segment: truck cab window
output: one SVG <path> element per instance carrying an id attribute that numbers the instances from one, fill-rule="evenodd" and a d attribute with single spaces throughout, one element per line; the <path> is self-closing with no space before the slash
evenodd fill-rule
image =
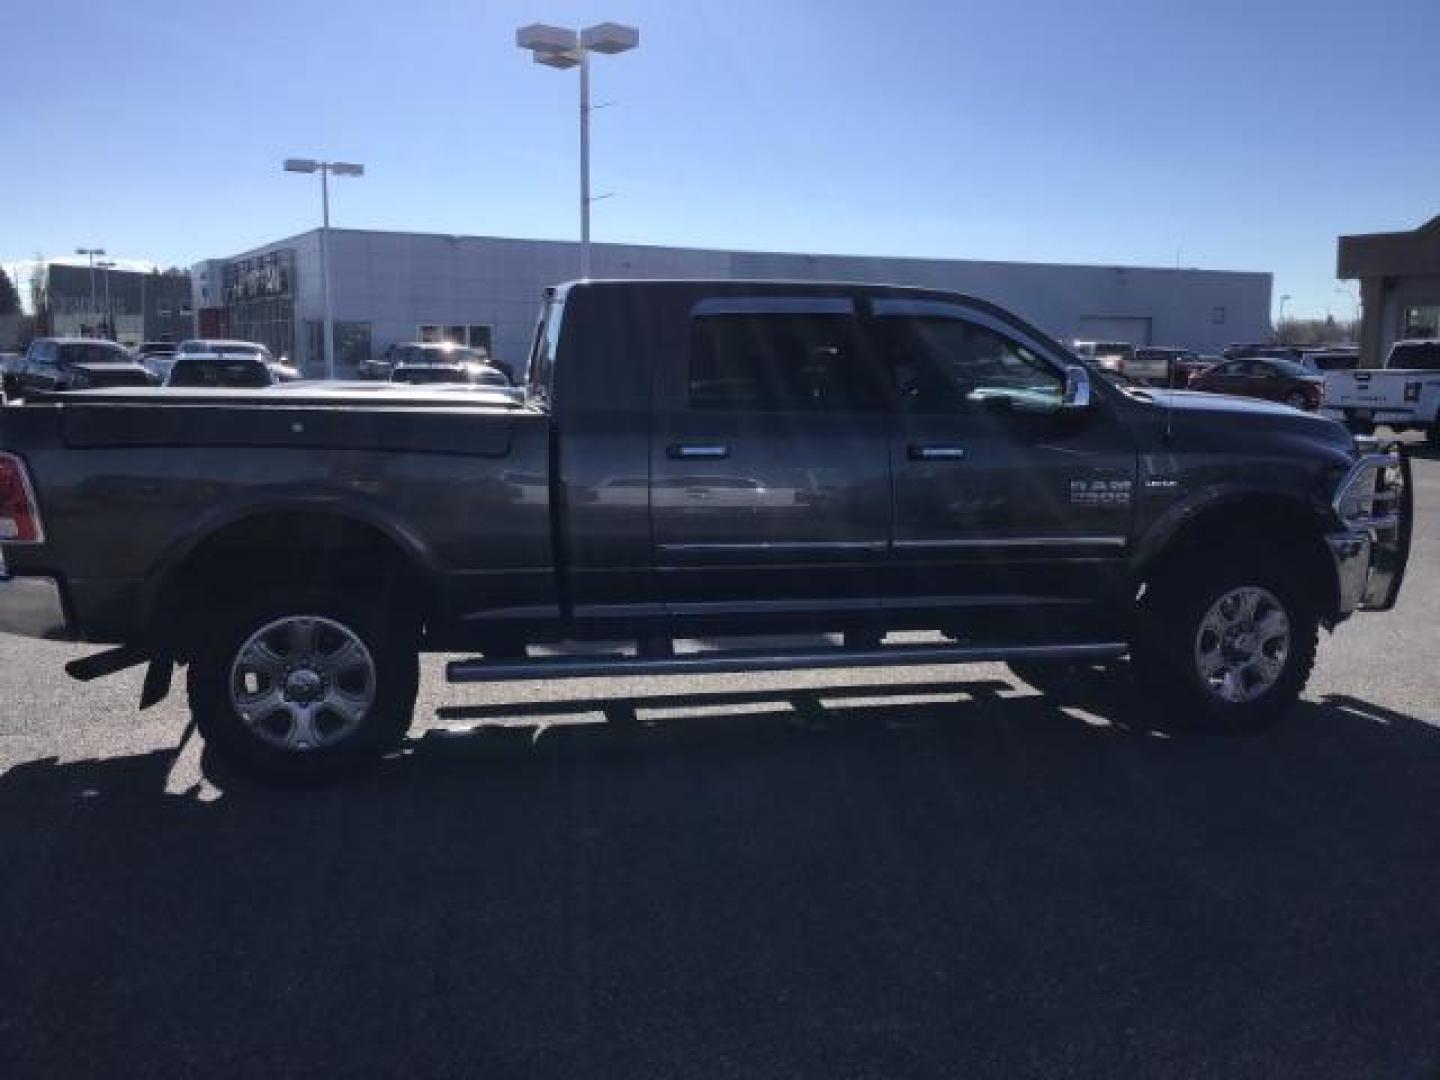
<path id="1" fill-rule="evenodd" d="M 883 315 L 877 321 L 891 363 L 896 391 L 908 412 L 951 413 L 998 407 L 1026 411 L 1048 411 L 1058 408 L 1063 398 L 1064 378 L 1056 368 L 1026 348 L 988 328 L 964 319 L 921 315 Z"/>
<path id="2" fill-rule="evenodd" d="M 537 329 L 526 380 L 531 398 L 538 402 L 549 404 L 553 382 L 555 358 L 563 319 L 564 299 L 563 295 L 547 297 Z"/>
<path id="3" fill-rule="evenodd" d="M 688 393 L 689 406 L 696 409 L 743 411 L 844 412 L 872 411 L 883 407 L 883 390 L 869 377 L 854 318 L 848 314 L 782 311 L 697 314 L 692 323 Z"/>

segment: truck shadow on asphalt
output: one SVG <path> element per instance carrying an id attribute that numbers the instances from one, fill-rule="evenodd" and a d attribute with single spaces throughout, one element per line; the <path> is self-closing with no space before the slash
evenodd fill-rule
<path id="1" fill-rule="evenodd" d="M 0 956 L 0 1069 L 9 1076 L 182 1070 L 273 1075 L 364 1073 L 513 1076 L 1160 1075 L 1432 1075 L 1440 1063 L 1440 729 L 1346 695 L 1304 704 L 1275 729 L 1251 738 L 1181 737 L 1135 719 L 1137 709 L 1087 687 L 1054 701 L 1002 682 L 949 681 L 458 708 L 441 714 L 444 725 L 609 715 L 613 723 L 424 733 L 373 771 L 320 791 L 267 791 L 237 783 L 170 794 L 175 752 L 71 763 L 29 761 L 0 776 L 0 907 L 8 941 Z"/>

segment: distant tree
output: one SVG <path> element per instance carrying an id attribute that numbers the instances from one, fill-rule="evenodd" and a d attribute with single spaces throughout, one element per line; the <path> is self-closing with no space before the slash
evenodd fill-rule
<path id="1" fill-rule="evenodd" d="M 1322 319 L 1286 319 L 1277 324 L 1275 331 L 1276 340 L 1281 343 L 1297 345 L 1316 345 L 1354 343 L 1357 339 L 1358 326 L 1351 320 L 1337 320 L 1330 312 Z"/>
<path id="2" fill-rule="evenodd" d="M 37 253 L 30 279 L 31 307 L 34 319 L 34 332 L 39 336 L 49 335 L 51 329 L 50 313 L 48 299 L 47 277 L 44 271 L 45 264 L 42 256 Z"/>
<path id="3" fill-rule="evenodd" d="M 3 267 L 0 267 L 0 316 L 18 315 L 21 311 L 20 297 L 13 283 Z"/>

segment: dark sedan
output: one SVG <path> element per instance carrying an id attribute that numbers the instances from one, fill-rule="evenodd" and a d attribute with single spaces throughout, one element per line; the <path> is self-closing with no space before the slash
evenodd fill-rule
<path id="1" fill-rule="evenodd" d="M 44 391 L 63 391 L 102 387 L 130 387 L 156 385 L 155 376 L 127 350 L 115 343 L 98 339 L 70 338 L 40 338 L 32 343 L 25 357 L 11 377 L 17 396 Z"/>
<path id="2" fill-rule="evenodd" d="M 1307 411 L 1315 411 L 1320 407 L 1325 382 L 1295 361 L 1280 359 L 1254 358 L 1229 360 L 1214 366 L 1192 377 L 1188 388 L 1193 390 L 1274 401 Z"/>

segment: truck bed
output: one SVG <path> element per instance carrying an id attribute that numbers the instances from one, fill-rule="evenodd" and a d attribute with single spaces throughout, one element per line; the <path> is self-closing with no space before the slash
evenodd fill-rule
<path id="1" fill-rule="evenodd" d="M 20 453 L 34 473 L 48 535 L 45 546 L 7 551 L 14 571 L 64 571 L 75 620 L 95 642 L 124 639 L 158 576 L 237 521 L 263 516 L 315 519 L 337 515 L 365 523 L 402 545 L 432 573 L 446 613 L 474 614 L 480 602 L 502 608 L 514 597 L 529 603 L 554 595 L 550 517 L 549 417 L 523 405 L 514 393 L 424 388 L 301 387 L 294 389 L 222 390 L 126 389 L 40 395 L 0 408 L 0 449 Z M 256 550 L 251 557 L 263 579 L 266 564 L 283 561 L 284 551 Z"/>

